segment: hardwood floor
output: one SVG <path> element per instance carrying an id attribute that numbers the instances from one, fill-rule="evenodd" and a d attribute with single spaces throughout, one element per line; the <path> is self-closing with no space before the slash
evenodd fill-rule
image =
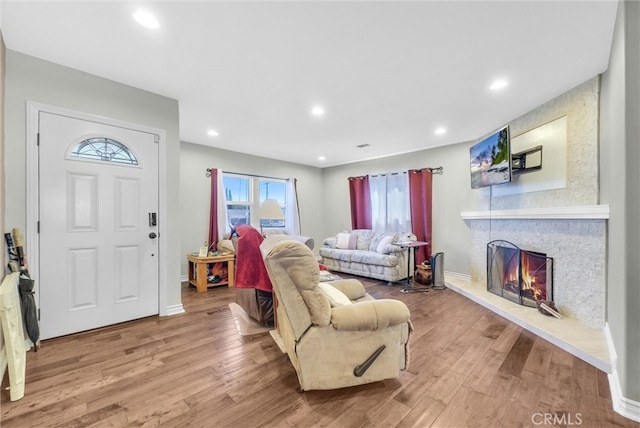
<path id="1" fill-rule="evenodd" d="M 281 353 L 268 333 L 242 337 L 237 333 L 228 304 L 234 301 L 233 290 L 219 287 L 200 294 L 183 284 L 182 296 L 186 313 L 169 317 L 153 317 L 80 334 L 44 341 L 39 352 L 28 352 L 26 396 L 13 403 L 4 387 L 1 393 L 1 427 L 86 427 L 91 426 L 244 427 L 501 427 L 543 426 L 628 427 L 639 425 L 613 412 L 606 374 L 451 290 L 406 294 L 400 293 L 401 287 L 387 287 L 384 282 L 362 279 L 370 293 L 378 298 L 395 298 L 408 303 L 416 332 L 411 338 L 411 363 L 399 378 L 341 390 L 298 392 L 297 377 L 286 355 Z"/>

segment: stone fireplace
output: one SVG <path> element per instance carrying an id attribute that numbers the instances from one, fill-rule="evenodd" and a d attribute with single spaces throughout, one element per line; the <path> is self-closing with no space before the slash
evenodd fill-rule
<path id="1" fill-rule="evenodd" d="M 472 242 L 471 267 L 471 280 L 476 283 L 487 284 L 487 243 L 498 240 L 517 243 L 519 248 L 525 248 L 535 253 L 542 253 L 553 259 L 553 282 L 552 299 L 563 315 L 574 318 L 589 327 L 600 329 L 604 327 L 605 319 L 605 295 L 606 219 L 608 215 L 608 206 L 588 206 L 519 210 L 508 210 L 488 212 L 465 212 L 463 216 L 470 227 Z"/>
<path id="2" fill-rule="evenodd" d="M 466 205 L 471 211 L 461 211 L 461 216 L 468 228 L 471 242 L 470 257 L 470 278 L 466 281 L 452 278 L 460 292 L 557 345 L 606 371 L 610 368 L 604 335 L 606 299 L 607 220 L 609 216 L 609 206 L 600 205 L 598 167 L 599 128 L 599 79 L 591 79 L 583 84 L 542 105 L 510 122 L 513 152 L 541 145 L 545 154 L 542 170 L 521 175 L 511 183 L 472 191 Z M 552 300 L 564 318 L 559 319 L 541 314 L 536 310 L 514 304 L 487 291 L 487 243 L 497 240 L 507 241 L 532 252 L 542 253 L 553 259 Z"/>

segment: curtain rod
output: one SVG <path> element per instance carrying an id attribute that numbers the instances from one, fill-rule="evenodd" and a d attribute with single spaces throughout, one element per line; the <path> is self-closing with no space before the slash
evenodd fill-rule
<path id="1" fill-rule="evenodd" d="M 429 171 L 433 173 L 431 174 L 442 175 L 443 173 L 443 167 L 441 166 L 439 167 L 430 167 L 418 169 L 416 171 L 428 170 Z"/>
<path id="2" fill-rule="evenodd" d="M 372 174 L 369 176 L 374 177 L 380 176 L 393 175 L 406 174 L 407 172 L 408 171 L 403 171 L 401 172 L 391 172 L 375 174 Z"/>
<path id="3" fill-rule="evenodd" d="M 275 177 L 271 176 L 259 175 L 255 174 L 241 173 L 229 171 L 221 170 L 222 173 L 228 174 L 232 174 L 244 176 L 253 177 L 272 179 L 287 181 L 290 180 L 287 178 Z M 205 173 L 206 177 L 210 177 L 211 176 L 212 168 L 207 168 Z"/>
<path id="4" fill-rule="evenodd" d="M 432 172 L 432 174 L 441 175 L 443 174 L 443 167 L 441 166 L 439 167 L 428 167 L 419 169 L 411 170 L 409 171 L 417 171 L 419 172 L 425 170 Z M 408 171 L 404 171 L 400 172 L 395 172 L 385 173 L 373 174 L 369 176 L 373 177 L 391 175 L 406 174 L 407 172 Z"/>

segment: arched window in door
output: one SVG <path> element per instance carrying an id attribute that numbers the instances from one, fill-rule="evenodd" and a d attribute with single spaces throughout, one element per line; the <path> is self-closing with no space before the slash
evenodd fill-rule
<path id="1" fill-rule="evenodd" d="M 138 165 L 138 161 L 134 154 L 123 144 L 115 140 L 104 137 L 96 137 L 82 140 L 72 151 L 70 156 L 82 159 L 117 163 L 131 165 Z"/>

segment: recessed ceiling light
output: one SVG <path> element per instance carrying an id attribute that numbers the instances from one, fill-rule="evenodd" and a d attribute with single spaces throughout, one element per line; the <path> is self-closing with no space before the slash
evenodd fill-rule
<path id="1" fill-rule="evenodd" d="M 438 128 L 433 132 L 437 135 L 442 135 L 446 133 L 446 129 L 442 127 Z"/>
<path id="2" fill-rule="evenodd" d="M 134 19 L 141 25 L 147 28 L 154 29 L 159 28 L 159 23 L 157 19 L 152 15 L 150 13 L 143 10 L 139 10 L 133 14 Z"/>
<path id="3" fill-rule="evenodd" d="M 208 135 L 212 137 L 216 137 L 220 135 L 219 134 L 216 130 L 213 129 L 210 129 L 207 133 Z"/>
<path id="4" fill-rule="evenodd" d="M 312 108 L 311 113 L 313 116 L 318 117 L 322 117 L 325 115 L 325 111 L 323 107 L 319 106 L 316 106 Z"/>
<path id="5" fill-rule="evenodd" d="M 327 159 L 326 158 L 325 156 L 319 156 L 318 159 L 319 161 L 323 161 Z"/>
<path id="6" fill-rule="evenodd" d="M 508 82 L 505 80 L 504 80 L 500 79 L 502 80 L 497 80 L 492 83 L 490 87 L 491 90 L 497 90 L 505 88 L 507 85 L 508 87 Z"/>

